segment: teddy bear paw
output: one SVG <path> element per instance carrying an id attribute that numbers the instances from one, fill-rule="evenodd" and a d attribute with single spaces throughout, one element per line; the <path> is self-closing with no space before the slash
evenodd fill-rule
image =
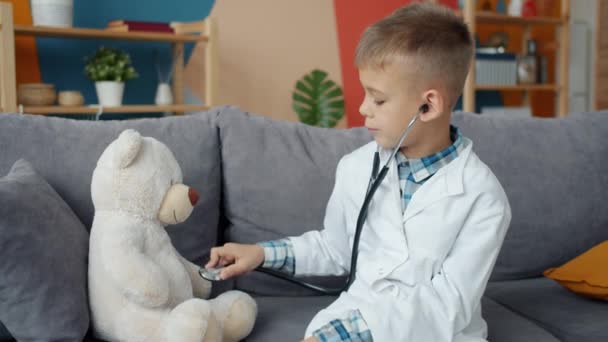
<path id="1" fill-rule="evenodd" d="M 222 341 L 222 332 L 220 326 L 211 309 L 210 305 L 207 301 L 200 299 L 190 299 L 180 304 L 171 311 L 166 325 L 165 334 L 166 340 L 172 342 L 218 342 Z"/>

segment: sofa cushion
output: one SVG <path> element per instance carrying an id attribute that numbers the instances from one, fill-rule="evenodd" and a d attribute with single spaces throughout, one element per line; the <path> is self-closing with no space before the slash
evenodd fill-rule
<path id="1" fill-rule="evenodd" d="M 258 304 L 258 317 L 252 333 L 247 337 L 246 342 L 269 341 L 298 341 L 302 339 L 306 328 L 317 312 L 331 304 L 337 298 L 329 296 L 314 296 L 310 297 L 256 297 L 255 299 Z M 495 302 L 487 298 L 482 299 L 482 311 L 489 327 L 489 340 L 493 342 L 517 342 L 524 341 L 547 342 L 559 342 L 556 338 L 546 331 L 535 324 Z"/>
<path id="2" fill-rule="evenodd" d="M 260 297 L 255 297 L 258 307 L 258 315 L 253 330 L 246 340 L 247 342 L 288 341 L 302 341 L 306 328 L 313 318 L 319 311 L 328 306 L 337 298 L 329 296 L 289 297 L 262 296 Z"/>
<path id="3" fill-rule="evenodd" d="M 608 240 L 607 240 L 563 265 L 557 268 L 552 268 L 545 271 L 543 275 L 556 281 L 566 288 L 576 293 L 596 299 L 608 300 L 608 266 Z"/>
<path id="4" fill-rule="evenodd" d="M 137 129 L 143 136 L 151 136 L 165 143 L 173 152 L 182 169 L 185 182 L 199 191 L 201 197 L 190 218 L 182 224 L 172 226 L 168 231 L 176 248 L 187 258 L 198 263 L 202 263 L 209 248 L 216 243 L 221 189 L 221 177 L 216 119 L 219 109 L 194 115 L 149 119 L 113 121 L 87 121 L 28 115 L 8 114 L 0 114 L 0 174 L 6 173 L 10 167 L 18 158 L 28 159 L 43 177 L 47 180 L 72 209 L 88 229 L 90 229 L 94 212 L 90 191 L 92 173 L 99 157 L 108 144 L 119 136 L 120 132 L 128 128 Z"/>
<path id="5" fill-rule="evenodd" d="M 563 119 L 515 118 L 504 115 L 479 115 L 467 113 L 455 113 L 452 120 L 474 143 L 474 150 L 496 175 L 507 193 L 512 210 L 512 220 L 492 276 L 493 280 L 517 279 L 539 277 L 547 268 L 562 264 L 608 238 L 608 211 L 605 207 L 608 202 L 608 157 L 608 119 L 608 111 L 595 113 L 573 114 Z"/>
<path id="6" fill-rule="evenodd" d="M 222 162 L 224 181 L 224 206 L 229 225 L 226 231 L 226 240 L 248 243 L 299 235 L 312 229 L 321 229 L 327 203 L 333 187 L 337 163 L 342 156 L 369 142 L 371 138 L 366 129 L 333 129 L 319 128 L 297 123 L 278 121 L 242 112 L 236 108 L 227 108 L 220 114 L 219 123 L 222 146 Z M 260 294 L 276 295 L 313 294 L 297 286 L 256 273 L 236 279 L 237 288 Z M 320 282 L 328 286 L 328 281 L 334 285 L 341 282 L 335 279 Z"/>
<path id="7" fill-rule="evenodd" d="M 495 342 L 519 342 L 521 341 L 558 342 L 557 338 L 547 331 L 533 322 L 512 311 L 489 298 L 483 296 L 482 301 L 482 315 L 488 325 L 488 341 Z"/>
<path id="8" fill-rule="evenodd" d="M 87 273 L 88 235 L 86 229 L 69 207 L 45 180 L 37 174 L 29 163 L 20 159 L 14 165 L 8 175 L 0 178 L 0 275 L 0 319 L 14 338 L 20 341 L 81 341 L 87 330 L 89 325 L 89 316 L 87 296 Z"/>
<path id="9" fill-rule="evenodd" d="M 575 294 L 567 290 L 551 279 L 540 277 L 535 279 L 490 282 L 486 290 L 486 295 L 499 303 L 538 324 L 563 341 L 590 342 L 608 341 L 608 306 L 605 302 L 589 299 Z"/>
<path id="10" fill-rule="evenodd" d="M 10 342 L 15 341 L 12 337 L 10 333 L 2 323 L 0 321 L 0 341 L 5 342 L 12 341 Z"/>

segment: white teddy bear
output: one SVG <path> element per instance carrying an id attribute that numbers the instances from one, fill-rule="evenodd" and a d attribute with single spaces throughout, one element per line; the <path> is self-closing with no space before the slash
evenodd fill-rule
<path id="1" fill-rule="evenodd" d="M 93 174 L 91 189 L 95 213 L 90 239 L 88 283 L 93 329 L 98 338 L 113 341 L 177 341 L 182 342 L 239 341 L 251 333 L 257 312 L 256 302 L 248 295 L 239 291 L 230 291 L 207 301 L 212 285 L 198 275 L 198 267 L 181 256 L 172 245 L 164 226 L 185 221 L 189 216 L 198 198 L 196 191 L 183 184 L 181 170 L 171 151 L 163 144 L 151 137 L 143 137 L 135 130 L 126 130 L 106 148 L 99 160 Z"/>

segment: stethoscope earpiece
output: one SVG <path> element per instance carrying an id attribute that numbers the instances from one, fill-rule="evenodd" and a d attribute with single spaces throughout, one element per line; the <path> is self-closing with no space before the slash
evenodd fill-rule
<path id="1" fill-rule="evenodd" d="M 429 108 L 429 105 L 428 104 L 424 104 L 419 108 L 419 112 L 424 113 L 428 112 Z"/>

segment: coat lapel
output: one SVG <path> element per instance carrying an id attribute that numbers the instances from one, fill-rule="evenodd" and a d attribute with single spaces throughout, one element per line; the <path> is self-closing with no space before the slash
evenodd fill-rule
<path id="1" fill-rule="evenodd" d="M 469 139 L 467 146 L 457 158 L 447 165 L 443 167 L 416 191 L 403 215 L 403 222 L 405 222 L 422 211 L 429 206 L 448 197 L 458 195 L 464 193 L 463 180 L 463 170 L 472 148 L 472 143 Z"/>

